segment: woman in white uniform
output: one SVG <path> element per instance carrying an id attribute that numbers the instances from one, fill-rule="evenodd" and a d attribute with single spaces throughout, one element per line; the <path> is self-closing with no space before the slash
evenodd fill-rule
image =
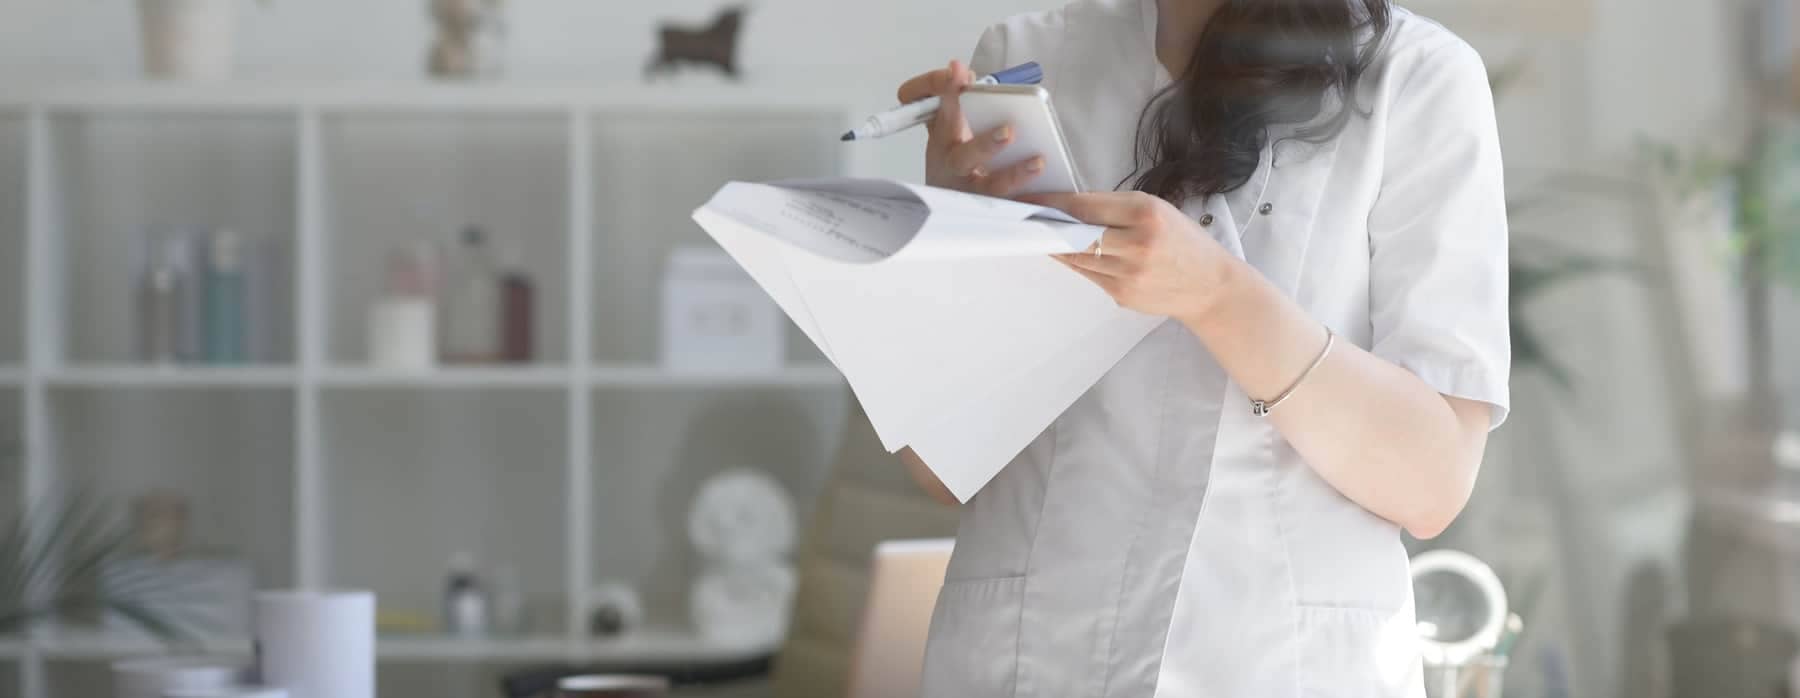
<path id="1" fill-rule="evenodd" d="M 1010 132 L 970 133 L 954 99 L 973 76 L 1027 61 L 1041 62 L 1074 158 L 1088 184 L 1120 191 L 1034 198 L 1108 229 L 1094 249 L 1059 260 L 1128 308 L 1168 318 L 965 506 L 953 560 L 934 616 L 924 678 L 927 697 L 1381 698 L 1423 695 L 1402 529 L 1426 539 L 1448 527 L 1468 499 L 1490 429 L 1503 421 L 1508 405 L 1507 236 L 1501 157 L 1485 68 L 1474 50 L 1444 28 L 1380 0 L 1080 0 L 1062 9 L 1011 18 L 984 33 L 972 62 L 919 76 L 900 89 L 903 101 L 938 93 L 947 100 L 929 138 L 928 179 L 936 185 L 1005 196 L 1034 175 L 1034 163 L 992 172 L 984 164 Z M 908 451 L 902 456 L 923 482 L 930 472 Z"/>

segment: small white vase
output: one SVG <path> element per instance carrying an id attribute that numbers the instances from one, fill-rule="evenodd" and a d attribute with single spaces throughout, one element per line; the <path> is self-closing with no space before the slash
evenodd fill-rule
<path id="1" fill-rule="evenodd" d="M 145 75 L 155 78 L 182 80 L 220 80 L 230 77 L 234 60 L 234 33 L 235 5 L 244 0 L 139 0 Z"/>

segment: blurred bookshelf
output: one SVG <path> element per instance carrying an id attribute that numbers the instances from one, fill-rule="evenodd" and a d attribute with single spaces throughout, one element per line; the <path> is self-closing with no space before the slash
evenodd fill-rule
<path id="1" fill-rule="evenodd" d="M 385 610 L 435 614 L 449 557 L 465 550 L 519 572 L 534 634 L 466 640 L 420 635 L 382 635 L 378 647 L 382 661 L 726 662 L 757 656 L 773 649 L 712 643 L 683 625 L 686 576 L 684 533 L 655 516 L 723 467 L 764 467 L 792 486 L 803 515 L 841 433 L 850 395 L 842 378 L 794 327 L 786 327 L 786 361 L 765 370 L 671 370 L 658 357 L 662 263 L 678 248 L 712 244 L 687 215 L 724 181 L 855 175 L 856 159 L 832 137 L 869 107 L 807 90 L 469 85 L 123 84 L 49 86 L 0 94 L 0 170 L 22 184 L 19 192 L 0 191 L 0 249 L 18 262 L 25 292 L 0 309 L 0 399 L 15 403 L 24 444 L 17 503 L 73 483 L 91 483 L 120 503 L 148 491 L 175 491 L 195 503 L 191 536 L 242 558 L 258 588 L 367 588 Z M 515 247 L 538 292 L 530 361 L 399 370 L 368 365 L 368 317 L 381 251 L 412 240 L 449 240 L 463 225 L 479 223 Z M 271 251 L 273 274 L 257 352 L 244 363 L 147 363 L 139 355 L 137 287 L 151 224 L 231 229 Z M 141 637 L 72 629 L 0 641 L 0 656 L 38 677 L 44 661 L 95 663 L 163 651 Z M 614 640 L 588 638 L 590 591 L 615 579 L 638 583 L 647 600 L 647 626 Z M 747 427 L 720 435 L 697 426 L 722 408 Z M 207 641 L 208 651 L 248 653 L 242 634 Z M 54 681 L 39 695 L 0 681 L 0 695 L 58 696 Z"/>

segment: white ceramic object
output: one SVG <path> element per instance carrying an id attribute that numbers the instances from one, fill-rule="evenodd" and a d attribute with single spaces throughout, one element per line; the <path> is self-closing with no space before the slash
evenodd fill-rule
<path id="1" fill-rule="evenodd" d="M 688 522 L 690 541 L 701 558 L 712 563 L 734 564 L 747 563 L 760 564 L 782 560 L 792 552 L 797 540 L 797 515 L 791 499 L 778 481 L 757 470 L 740 467 L 714 476 L 703 483 L 691 507 Z"/>
<path id="2" fill-rule="evenodd" d="M 287 689 L 291 698 L 374 698 L 375 654 L 375 594 L 364 591 L 276 591 L 258 593 L 255 604 L 255 635 L 258 651 L 260 684 Z"/>
<path id="3" fill-rule="evenodd" d="M 690 600 L 690 615 L 698 633 L 710 641 L 734 647 L 753 648 L 771 648 L 777 646 L 786 634 L 797 577 L 792 567 L 779 563 L 737 565 L 716 569 L 704 574 L 695 581 Z"/>
<path id="4" fill-rule="evenodd" d="M 237 5 L 248 0 L 139 0 L 140 20 L 145 74 L 149 77 L 180 80 L 222 80 L 230 77 L 235 57 L 234 25 Z"/>
<path id="5" fill-rule="evenodd" d="M 184 658 L 138 659 L 118 662 L 112 665 L 114 698 L 164 698 L 165 692 L 174 689 L 215 689 L 237 685 L 246 671 L 242 661 L 220 658 Z"/>

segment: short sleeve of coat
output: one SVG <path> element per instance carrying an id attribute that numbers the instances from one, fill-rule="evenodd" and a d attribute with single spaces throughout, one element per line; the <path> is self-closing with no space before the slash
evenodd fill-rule
<path id="1" fill-rule="evenodd" d="M 1389 73 L 1388 115 L 1381 186 L 1370 220 L 1372 353 L 1411 371 L 1444 395 L 1491 404 L 1493 426 L 1498 427 L 1509 410 L 1510 349 L 1508 282 L 1508 231 L 1502 162 L 1491 91 L 1482 59 L 1469 45 L 1456 40 L 1426 50 Z"/>
<path id="2" fill-rule="evenodd" d="M 996 24 L 985 30 L 981 36 L 972 55 L 969 66 L 976 75 L 986 75 L 1006 69 L 1006 29 L 1004 24 Z"/>

